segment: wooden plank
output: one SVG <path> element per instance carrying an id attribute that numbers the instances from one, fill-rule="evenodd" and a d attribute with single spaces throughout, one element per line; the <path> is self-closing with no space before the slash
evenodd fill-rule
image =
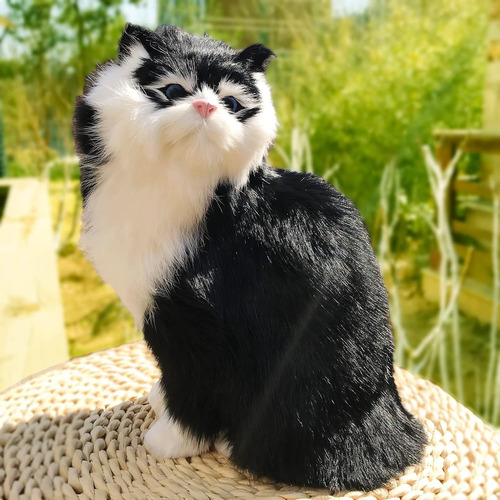
<path id="1" fill-rule="evenodd" d="M 492 288 L 469 278 L 465 278 L 458 300 L 460 310 L 469 315 L 476 318 L 485 323 L 490 322 L 493 309 L 492 294 Z M 430 301 L 435 302 L 439 302 L 439 274 L 431 269 L 424 269 L 422 272 L 422 287 L 424 295 Z"/>
<path id="2" fill-rule="evenodd" d="M 47 183 L 33 179 L 0 180 L 0 185 L 10 185 L 9 193 L 3 218 L 0 224 L 0 390 L 13 384 L 27 376 L 68 359 L 68 349 L 64 328 L 62 307 L 57 270 L 56 255 L 54 251 Z"/>
<path id="3" fill-rule="evenodd" d="M 470 140 L 472 139 L 485 142 L 494 142 L 500 140 L 500 131 L 496 132 L 497 131 L 478 129 L 437 129 L 433 132 L 433 136 L 437 139 L 444 139 L 456 143 L 465 140 Z"/>
<path id="4" fill-rule="evenodd" d="M 478 230 L 485 231 L 488 235 L 488 239 L 492 238 L 493 215 L 490 212 L 489 214 L 475 209 L 468 209 L 466 218 L 467 224 L 474 227 Z"/>
<path id="5" fill-rule="evenodd" d="M 436 130 L 433 134 L 436 140 L 440 142 L 458 147 L 463 151 L 470 152 L 486 152 L 498 154 L 500 153 L 500 133 L 498 132 L 483 130 L 460 130 Z"/>
<path id="6" fill-rule="evenodd" d="M 491 189 L 487 184 L 480 182 L 473 182 L 457 179 L 452 183 L 452 188 L 456 191 L 491 199 L 493 195 Z"/>
<path id="7" fill-rule="evenodd" d="M 466 277 L 471 278 L 481 283 L 492 286 L 493 282 L 492 278 L 493 274 L 492 269 L 491 252 L 485 251 L 480 249 L 474 248 L 473 253 L 468 266 Z M 464 260 L 469 250 L 467 246 L 455 243 L 455 249 L 459 257 Z"/>
<path id="8" fill-rule="evenodd" d="M 477 229 L 486 231 L 489 235 L 489 239 L 492 239 L 493 219 L 493 205 L 482 200 L 473 201 L 463 200 L 462 204 L 465 210 L 465 218 L 467 224 Z"/>
<path id="9" fill-rule="evenodd" d="M 490 242 L 491 238 L 491 232 L 474 226 L 468 223 L 457 220 L 453 220 L 451 226 L 454 233 L 462 234 L 476 239 L 482 242 L 484 241 Z"/>
<path id="10" fill-rule="evenodd" d="M 462 141 L 467 137 L 471 135 L 476 135 L 481 131 L 476 129 L 437 129 L 433 131 L 433 135 L 435 139 L 439 140 L 458 141 L 458 142 Z"/>

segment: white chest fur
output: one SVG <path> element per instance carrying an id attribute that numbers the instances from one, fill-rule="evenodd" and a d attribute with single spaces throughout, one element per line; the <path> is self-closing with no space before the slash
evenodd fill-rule
<path id="1" fill-rule="evenodd" d="M 112 162 L 101 167 L 100 183 L 87 199 L 83 215 L 84 230 L 80 240 L 80 246 L 101 277 L 115 289 L 123 303 L 132 312 L 137 328 L 142 329 L 144 315 L 151 303 L 152 296 L 159 285 L 168 286 L 175 266 L 194 250 L 196 243 L 197 226 L 203 217 L 213 192 L 215 179 L 187 177 L 183 170 L 172 166 L 140 166 L 124 168 L 122 164 Z"/>
<path id="2" fill-rule="evenodd" d="M 133 315 L 138 328 L 142 328 L 144 317 L 156 288 L 170 285 L 173 269 L 195 249 L 200 232 L 197 227 L 204 215 L 218 182 L 226 181 L 238 188 L 245 184 L 251 171 L 259 165 L 275 135 L 276 119 L 268 85 L 260 73 L 253 75 L 261 94 L 258 113 L 243 124 L 233 116 L 221 100 L 222 96 L 206 85 L 196 86 L 181 75 L 171 74 L 161 85 L 181 82 L 191 91 L 190 95 L 171 106 L 159 108 L 137 84 L 133 75 L 136 68 L 149 58 L 149 53 L 139 43 L 130 49 L 130 55 L 118 64 L 110 64 L 93 76 L 93 84 L 84 99 L 96 112 L 99 121 L 86 131 L 99 139 L 97 146 L 103 149 L 103 157 L 113 158 L 108 164 L 96 166 L 82 166 L 98 170 L 98 184 L 86 201 L 83 216 L 84 230 L 79 245 L 105 282 L 110 284 Z M 208 99 L 217 105 L 217 110 L 208 120 L 201 116 L 192 105 L 196 99 Z M 238 91 L 225 82 L 219 92 Z M 240 88 L 241 99 L 247 99 Z"/>

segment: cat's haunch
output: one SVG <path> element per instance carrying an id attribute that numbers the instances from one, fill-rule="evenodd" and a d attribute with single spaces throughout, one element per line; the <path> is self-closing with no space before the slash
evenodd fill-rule
<path id="1" fill-rule="evenodd" d="M 153 388 L 149 400 L 159 418 L 145 436 L 146 447 L 157 456 L 173 458 L 201 453 L 214 444 L 241 468 L 276 481 L 339 490 L 376 488 L 421 459 L 426 438 L 422 425 L 403 408 L 393 380 L 393 341 L 387 294 L 365 225 L 351 201 L 315 175 L 275 169 L 267 164 L 267 153 L 275 137 L 277 122 L 265 71 L 274 53 L 258 43 L 240 51 L 207 37 L 197 37 L 169 25 L 154 31 L 128 24 L 120 40 L 118 60 L 107 62 L 90 75 L 83 95 L 77 101 L 74 120 L 74 135 L 80 162 L 84 211 L 81 247 L 104 281 L 112 285 L 142 331 L 162 370 L 161 382 Z"/>

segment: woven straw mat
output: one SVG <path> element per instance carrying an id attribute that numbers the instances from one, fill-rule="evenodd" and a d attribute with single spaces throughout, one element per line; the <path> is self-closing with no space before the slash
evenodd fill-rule
<path id="1" fill-rule="evenodd" d="M 144 434 L 154 421 L 155 416 L 145 396 L 158 377 L 158 371 L 143 342 L 137 342 L 75 359 L 25 380 L 0 394 L 0 498 L 58 499 L 62 498 L 77 499 L 245 499 L 249 498 L 284 499 L 426 499 L 500 499 L 500 437 L 469 411 L 433 384 L 415 377 L 403 370 L 396 369 L 395 376 L 404 404 L 425 424 L 430 441 L 422 464 L 409 470 L 386 486 L 369 493 L 349 492 L 337 497 L 329 496 L 327 491 L 293 487 L 255 479 L 237 469 L 224 457 L 212 451 L 191 459 L 157 460 L 148 453 L 143 444 Z"/>

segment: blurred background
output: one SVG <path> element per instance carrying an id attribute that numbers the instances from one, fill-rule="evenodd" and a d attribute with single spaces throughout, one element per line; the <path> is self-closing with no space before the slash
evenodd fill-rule
<path id="1" fill-rule="evenodd" d="M 484 0 L 221 0 L 0 0 L 0 390 L 29 374 L 69 358 L 142 338 L 111 287 L 103 284 L 77 247 L 81 210 L 78 167 L 71 132 L 74 101 L 96 63 L 115 57 L 118 39 L 126 21 L 154 28 L 159 24 L 175 24 L 200 35 L 206 32 L 238 48 L 262 41 L 279 55 L 267 71 L 281 127 L 270 159 L 273 166 L 317 173 L 353 199 L 366 221 L 390 294 L 396 346 L 396 363 L 435 382 L 489 422 L 500 426 L 500 340 L 497 335 L 500 292 L 500 160 L 500 1 Z"/>

